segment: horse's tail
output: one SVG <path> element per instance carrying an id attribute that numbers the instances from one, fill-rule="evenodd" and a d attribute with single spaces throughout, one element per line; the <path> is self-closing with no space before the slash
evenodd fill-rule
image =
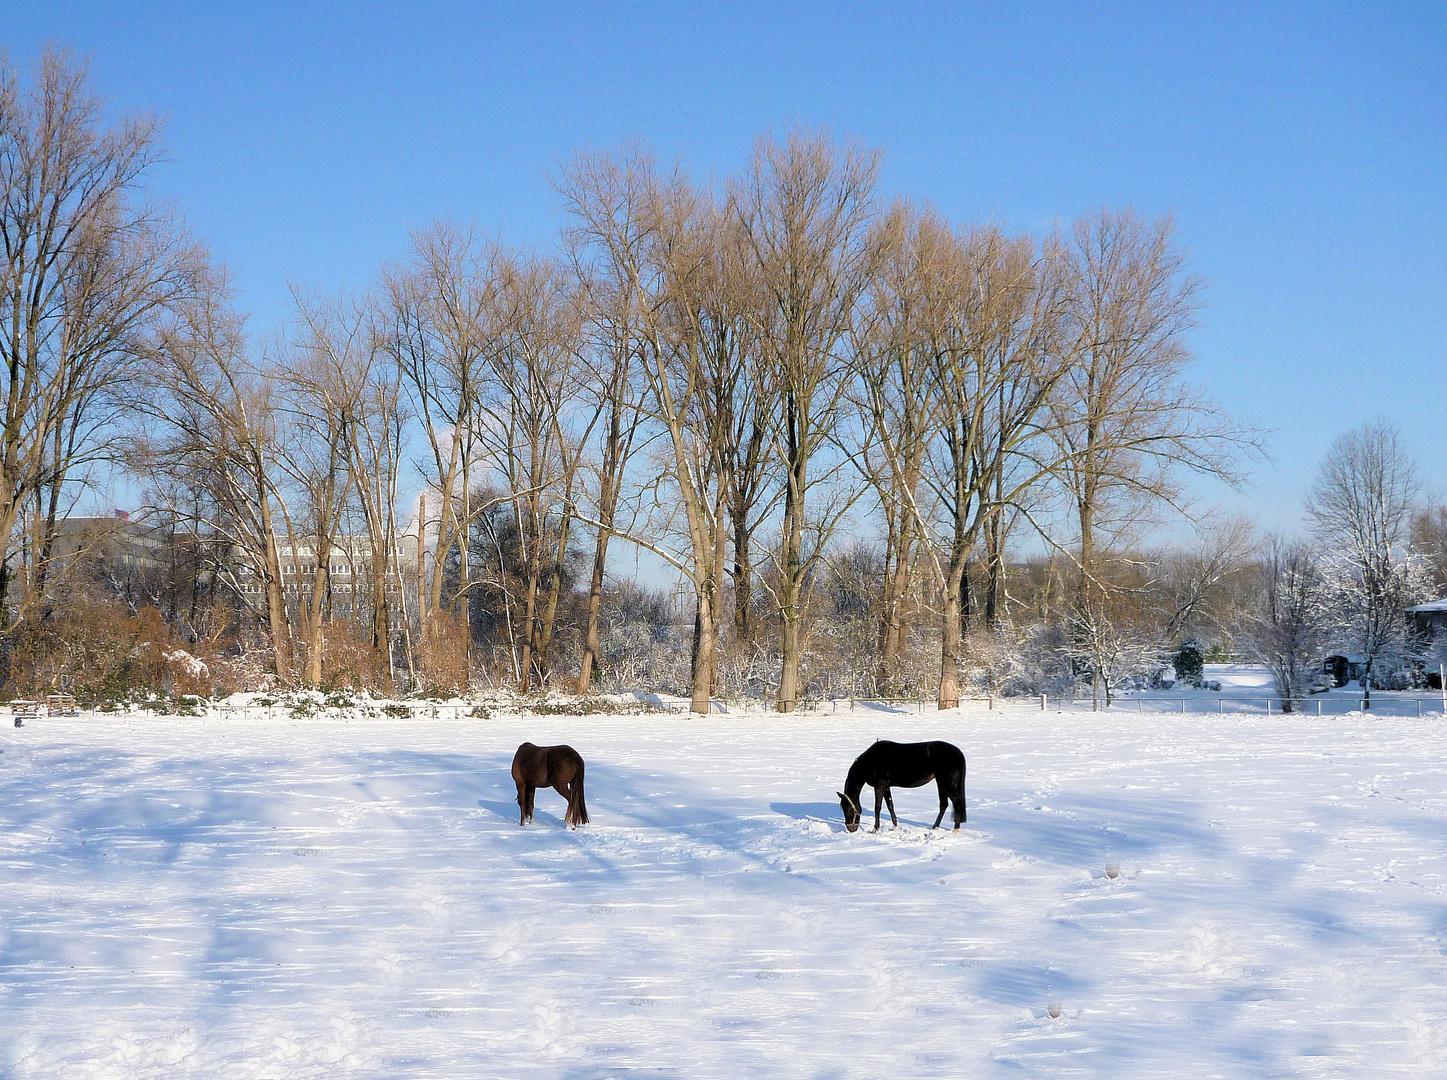
<path id="1" fill-rule="evenodd" d="M 577 772 L 573 786 L 574 799 L 573 816 L 575 826 L 588 825 L 589 817 L 585 802 L 584 785 L 584 766 L 580 757 Z"/>

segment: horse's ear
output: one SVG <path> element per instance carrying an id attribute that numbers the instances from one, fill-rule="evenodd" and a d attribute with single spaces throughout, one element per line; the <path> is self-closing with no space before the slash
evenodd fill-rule
<path id="1" fill-rule="evenodd" d="M 836 795 L 842 800 L 847 799 L 847 796 L 843 793 L 836 790 Z"/>

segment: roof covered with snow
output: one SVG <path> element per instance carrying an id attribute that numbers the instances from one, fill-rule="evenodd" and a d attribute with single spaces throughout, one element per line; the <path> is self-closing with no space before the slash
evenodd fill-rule
<path id="1" fill-rule="evenodd" d="M 1447 598 L 1443 598 L 1427 603 L 1413 607 L 1408 609 L 1409 612 L 1419 613 L 1436 612 L 1447 612 Z"/>

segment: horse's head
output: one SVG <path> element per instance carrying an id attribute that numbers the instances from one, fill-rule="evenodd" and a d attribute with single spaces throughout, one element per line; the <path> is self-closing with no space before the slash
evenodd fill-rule
<path id="1" fill-rule="evenodd" d="M 859 805 L 856 799 L 852 799 L 845 793 L 835 791 L 839 795 L 841 806 L 843 811 L 846 828 L 851 834 L 859 828 L 861 813 Z"/>

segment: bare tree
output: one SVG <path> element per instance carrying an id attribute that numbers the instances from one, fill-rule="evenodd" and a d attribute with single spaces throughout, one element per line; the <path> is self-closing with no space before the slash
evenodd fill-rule
<path id="1" fill-rule="evenodd" d="M 600 617 L 609 544 L 613 537 L 625 473 L 637 442 L 643 418 L 635 383 L 639 337 L 639 295 L 624 265 L 595 255 L 587 228 L 567 227 L 564 234 L 585 301 L 584 335 L 597 362 L 598 380 L 585 380 L 584 395 L 591 395 L 594 414 L 599 417 L 592 505 L 595 539 L 579 674 L 574 688 L 579 695 L 588 693 L 600 650 Z M 625 204 L 645 186 L 653 165 L 642 150 L 634 146 L 615 157 L 581 151 L 555 182 L 555 190 L 572 206 L 584 201 L 594 204 L 594 213 L 611 219 L 630 213 Z"/>
<path id="2" fill-rule="evenodd" d="M 411 416 L 403 400 L 401 372 L 385 348 L 385 334 L 377 321 L 378 312 L 375 303 L 369 312 L 369 333 L 366 348 L 353 353 L 348 377 L 357 392 L 349 401 L 351 409 L 346 425 L 350 469 L 368 543 L 371 617 L 371 642 L 379 672 L 391 679 L 393 615 L 389 581 L 401 582 L 401 567 L 398 561 L 399 534 L 396 513 L 400 469 Z M 358 578 L 354 573 L 351 586 L 354 614 L 358 606 Z M 409 647 L 406 658 L 410 671 L 413 658 Z"/>
<path id="3" fill-rule="evenodd" d="M 1229 620 L 1229 611 L 1224 603 L 1226 590 L 1231 578 L 1249 566 L 1258 547 L 1254 526 L 1248 517 L 1238 516 L 1216 520 L 1204 520 L 1196 526 L 1196 543 L 1188 550 L 1174 550 L 1157 554 L 1153 560 L 1151 590 L 1157 597 L 1165 620 L 1163 636 L 1167 642 L 1175 642 L 1201 625 L 1220 630 Z"/>
<path id="4" fill-rule="evenodd" d="M 1273 536 L 1261 568 L 1263 583 L 1260 606 L 1248 623 L 1247 638 L 1252 652 L 1271 672 L 1284 712 L 1293 712 L 1309 691 L 1311 674 L 1320 671 L 1320 662 L 1331 633 L 1324 572 L 1316 554 L 1308 544 Z"/>
<path id="5" fill-rule="evenodd" d="M 995 228 L 972 229 L 957 237 L 942 221 L 929 224 L 929 241 L 939 252 L 931 260 L 936 269 L 921 320 L 924 347 L 930 361 L 931 389 L 937 407 L 924 479 L 938 501 L 940 522 L 929 522 L 939 540 L 927 548 L 940 586 L 941 638 L 940 709 L 958 705 L 963 649 L 962 603 L 966 568 L 987 524 L 1002 510 L 1027 508 L 1039 486 L 1055 470 L 1059 456 L 1042 436 L 1050 400 L 1065 370 L 1060 343 L 1062 294 L 1061 259 L 1052 248 L 1038 255 L 1029 237 L 1008 237 Z"/>
<path id="6" fill-rule="evenodd" d="M 850 456 L 873 489 L 885 531 L 878 633 L 879 662 L 875 674 L 876 692 L 888 696 L 894 689 L 899 658 L 907 638 L 907 599 L 916 573 L 920 542 L 927 540 L 920 523 L 931 516 L 922 482 L 928 448 L 937 423 L 938 400 L 933 391 L 931 363 L 920 318 L 929 303 L 926 291 L 938 280 L 936 224 L 908 204 L 896 204 L 877 227 L 873 241 L 882 253 L 881 267 L 872 282 L 851 337 L 855 367 L 852 394 L 866 423 L 861 437 Z"/>
<path id="7" fill-rule="evenodd" d="M 487 324 L 496 303 L 495 245 L 480 245 L 473 233 L 438 224 L 413 235 L 413 251 L 408 265 L 388 270 L 384 277 L 387 300 L 383 341 L 398 364 L 431 453 L 424 480 L 438 494 L 437 541 L 431 579 L 419 597 L 419 615 L 425 638 L 430 616 L 441 606 L 447 555 L 456 546 L 467 552 L 466 530 L 474 512 L 469 505 L 479 423 L 475 410 L 482 395 L 488 392 Z M 461 563 L 464 588 L 470 561 L 465 556 Z M 423 550 L 418 544 L 419 573 L 425 573 Z"/>
<path id="8" fill-rule="evenodd" d="M 278 459 L 301 495 L 302 528 L 292 529 L 294 515 L 287 515 L 306 655 L 302 680 L 315 687 L 322 679 L 323 628 L 331 603 L 334 558 L 338 557 L 345 512 L 360 478 L 353 450 L 373 356 L 374 338 L 366 306 L 345 299 L 323 303 L 292 288 L 297 310 L 297 330 L 285 356 L 273 363 L 274 377 L 289 390 L 284 410 L 291 422 Z"/>
<path id="9" fill-rule="evenodd" d="M 81 465 L 106 458 L 124 395 L 120 389 L 166 308 L 192 294 L 205 265 L 202 253 L 176 225 L 170 212 L 138 200 L 144 176 L 160 155 L 156 120 L 130 117 L 104 128 L 101 103 L 89 88 L 86 69 L 53 49 L 40 56 L 30 88 L 22 92 L 15 67 L 0 57 L 0 264 L 0 389 L 0 535 L 6 546 L 0 557 L 0 612 L 6 612 L 12 542 L 20 513 L 29 501 L 36 506 L 32 592 L 42 588 L 63 490 Z"/>
<path id="10" fill-rule="evenodd" d="M 1338 598 L 1343 637 L 1363 658 L 1364 707 L 1369 708 L 1372 670 L 1381 660 L 1406 647 L 1405 608 L 1416 601 L 1421 582 L 1413 573 L 1408 546 L 1411 517 L 1421 486 L 1415 457 L 1395 426 L 1380 418 L 1348 431 L 1333 442 L 1306 499 L 1306 510 L 1330 556 L 1328 564 Z"/>
<path id="11" fill-rule="evenodd" d="M 1440 596 L 1447 588 L 1447 505 L 1438 505 L 1421 509 L 1413 516 L 1411 531 L 1411 548 L 1423 559 L 1434 586 Z"/>
<path id="12" fill-rule="evenodd" d="M 781 145 L 769 136 L 758 139 L 750 167 L 735 187 L 733 201 L 760 283 L 763 305 L 757 316 L 761 351 L 780 394 L 779 438 L 785 474 L 777 599 L 781 622 L 781 678 L 776 702 L 780 711 L 792 711 L 798 702 L 802 620 L 806 585 L 851 500 L 845 499 L 811 519 L 809 491 L 831 481 L 837 470 L 826 465 L 821 454 L 841 420 L 839 411 L 849 368 L 840 346 L 850 327 L 856 305 L 874 272 L 875 252 L 864 240 L 871 219 L 880 155 L 853 143 L 839 147 L 826 132 L 797 128 Z M 806 533 L 815 541 L 806 552 Z"/>
<path id="13" fill-rule="evenodd" d="M 144 367 L 147 392 L 137 397 L 136 404 L 148 427 L 134 442 L 130 461 L 145 474 L 176 481 L 154 485 L 160 497 L 171 491 L 204 493 L 188 511 L 164 501 L 161 508 L 174 519 L 191 524 L 196 542 L 235 551 L 247 573 L 235 574 L 229 557 L 218 567 L 238 596 L 266 622 L 275 674 L 285 682 L 293 678 L 291 638 L 275 526 L 280 478 L 275 458 L 276 416 L 272 382 L 249 361 L 242 321 L 234 312 L 228 287 L 218 276 L 163 327 Z"/>
<path id="14" fill-rule="evenodd" d="M 1097 564 L 1097 549 L 1127 540 L 1130 528 L 1165 505 L 1185 510 L 1178 482 L 1183 469 L 1237 483 L 1240 453 L 1260 451 L 1256 434 L 1226 417 L 1216 405 L 1182 380 L 1191 355 L 1184 337 L 1194 323 L 1202 283 L 1187 271 L 1184 253 L 1176 245 L 1169 216 L 1148 223 L 1129 208 L 1122 211 L 1101 210 L 1078 220 L 1066 246 L 1072 288 L 1070 362 L 1054 400 L 1054 436 L 1062 449 L 1058 474 L 1070 503 L 1076 527 L 1076 620 L 1083 625 L 1099 622 L 1102 583 L 1108 575 Z"/>
<path id="15" fill-rule="evenodd" d="M 490 392 L 480 395 L 475 406 L 479 444 L 506 486 L 526 567 L 519 668 L 523 689 L 548 675 L 550 645 L 574 514 L 581 452 L 587 437 L 571 430 L 571 408 L 576 395 L 579 326 L 577 308 L 561 269 L 549 260 L 498 252 L 494 272 L 498 286 L 485 340 Z"/>
<path id="16" fill-rule="evenodd" d="M 733 632 L 741 648 L 750 649 L 754 635 L 755 536 L 782 493 L 774 477 L 778 439 L 780 394 L 758 338 L 758 313 L 764 301 L 757 264 L 750 261 L 736 214 L 727 209 L 712 220 L 713 236 L 702 293 L 700 314 L 704 388 L 700 401 L 702 425 L 713 454 L 720 513 L 727 518 L 727 536 L 720 535 L 716 544 L 720 562 L 715 585 L 721 585 L 726 571 L 733 585 Z M 734 557 L 724 570 L 724 551 L 731 542 Z M 721 617 L 721 603 L 713 610 L 716 621 Z"/>
<path id="17" fill-rule="evenodd" d="M 716 621 L 714 614 L 721 523 L 716 485 L 717 452 L 709 443 L 700 402 L 706 383 L 701 314 L 718 211 L 706 193 L 699 192 L 680 172 L 661 176 L 647 153 L 634 150 L 620 157 L 595 159 L 594 167 L 571 175 L 563 193 L 577 240 L 591 248 L 595 265 L 628 291 L 637 322 L 636 372 L 641 384 L 640 404 L 660 443 L 652 459 L 659 471 L 643 485 L 666 523 L 681 512 L 684 533 L 681 549 L 631 529 L 627 537 L 671 563 L 689 582 L 695 594 L 698 632 L 694 648 L 691 710 L 709 712 Z"/>

